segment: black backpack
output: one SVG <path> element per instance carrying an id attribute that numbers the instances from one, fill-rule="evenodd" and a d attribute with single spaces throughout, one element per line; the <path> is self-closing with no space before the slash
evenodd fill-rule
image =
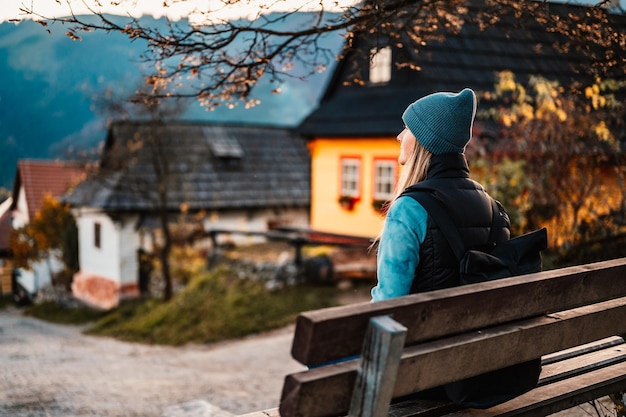
<path id="1" fill-rule="evenodd" d="M 433 219 L 445 236 L 460 264 L 460 285 L 475 283 L 541 271 L 541 251 L 547 248 L 547 230 L 543 228 L 505 241 L 497 242 L 495 238 L 497 230 L 503 227 L 507 215 L 503 207 L 492 198 L 492 222 L 489 243 L 483 247 L 466 249 L 457 228 L 451 220 L 444 205 L 427 191 L 421 190 L 414 190 L 403 193 L 419 202 Z M 488 408 L 512 399 L 536 387 L 541 369 L 541 358 L 532 360 L 445 385 L 444 389 L 448 398 L 455 403 L 466 407 L 477 408 Z"/>

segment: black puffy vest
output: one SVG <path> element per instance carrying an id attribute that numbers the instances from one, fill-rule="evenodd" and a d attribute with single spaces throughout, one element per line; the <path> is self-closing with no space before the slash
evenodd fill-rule
<path id="1" fill-rule="evenodd" d="M 430 193 L 446 207 L 451 218 L 457 227 L 467 249 L 488 244 L 492 215 L 491 197 L 480 184 L 469 178 L 469 170 L 464 154 L 445 154 L 432 156 L 426 179 L 406 190 L 422 190 Z M 411 293 L 422 292 L 451 287 L 459 285 L 459 263 L 448 243 L 431 216 L 429 215 L 425 239 L 420 248 L 420 258 L 411 289 Z M 498 241 L 509 239 L 510 234 L 509 225 L 498 234 Z"/>

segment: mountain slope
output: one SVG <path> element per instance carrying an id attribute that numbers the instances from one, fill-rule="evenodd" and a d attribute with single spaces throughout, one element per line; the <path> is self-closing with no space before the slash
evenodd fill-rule
<path id="1" fill-rule="evenodd" d="M 25 21 L 17 25 L 10 23 L 0 24 L 0 127 L 0 187 L 11 188 L 17 160 L 21 158 L 66 158 L 77 149 L 93 149 L 105 138 L 107 121 L 97 104 L 108 89 L 118 97 L 129 96 L 141 82 L 142 76 L 150 71 L 149 65 L 140 59 L 145 46 L 142 40 L 131 41 L 117 33 L 94 32 L 85 34 L 82 41 L 72 41 L 64 35 L 65 29 L 58 24 L 51 27 L 51 33 L 33 21 Z M 290 79 L 281 87 L 282 93 L 277 95 L 269 93 L 277 86 L 262 81 L 255 91 L 255 97 L 261 99 L 261 104 L 247 111 L 242 105 L 230 110 L 223 107 L 210 113 L 193 101 L 184 116 L 185 119 L 254 123 L 294 126 L 311 111 L 323 89 L 332 69 L 305 81 Z M 147 17 L 141 19 L 144 25 L 166 25 L 166 20 Z M 327 39 L 328 45 L 338 50 L 342 39 L 336 35 Z M 305 19 L 306 13 L 294 18 Z"/>

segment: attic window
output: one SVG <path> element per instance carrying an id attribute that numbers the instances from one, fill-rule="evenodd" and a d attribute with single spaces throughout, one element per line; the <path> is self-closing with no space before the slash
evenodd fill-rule
<path id="1" fill-rule="evenodd" d="M 392 58 L 392 52 L 390 47 L 385 47 L 378 50 L 374 49 L 371 50 L 371 58 L 369 76 L 369 80 L 371 84 L 380 84 L 389 82 L 391 80 Z"/>
<path id="2" fill-rule="evenodd" d="M 220 134 L 216 135 L 215 132 L 205 132 L 207 139 L 208 145 L 212 153 L 216 157 L 226 159 L 240 159 L 243 157 L 244 153 L 238 141 L 233 137 L 227 135 L 225 131 Z"/>
<path id="3" fill-rule="evenodd" d="M 225 137 L 221 137 L 219 138 L 213 138 L 209 143 L 210 148 L 213 155 L 219 158 L 229 158 L 240 159 L 243 155 L 243 151 L 237 140 L 233 138 Z"/>

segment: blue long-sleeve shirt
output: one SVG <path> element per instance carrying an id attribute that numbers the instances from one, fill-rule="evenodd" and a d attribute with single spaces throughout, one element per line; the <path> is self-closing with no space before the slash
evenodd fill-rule
<path id="1" fill-rule="evenodd" d="M 415 199 L 402 197 L 395 200 L 388 211 L 379 243 L 377 259 L 377 268 L 378 284 L 371 290 L 372 301 L 379 301 L 409 294 L 419 259 L 420 248 L 426 236 L 428 213 Z"/>

